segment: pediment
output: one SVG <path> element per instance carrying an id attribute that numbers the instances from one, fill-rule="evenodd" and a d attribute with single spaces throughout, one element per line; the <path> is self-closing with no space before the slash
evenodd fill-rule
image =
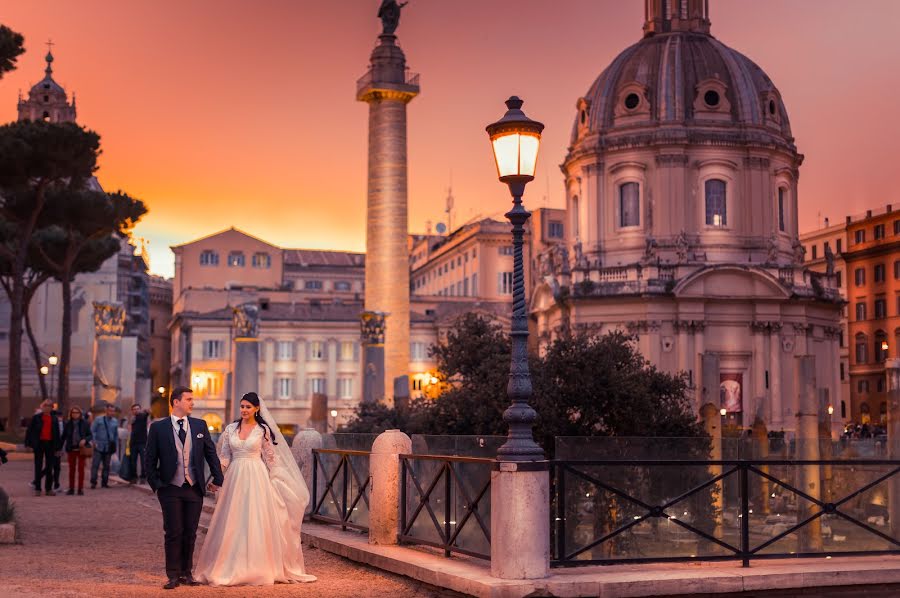
<path id="1" fill-rule="evenodd" d="M 680 281 L 673 290 L 675 296 L 681 298 L 728 299 L 764 299 L 782 300 L 791 298 L 789 291 L 782 286 L 778 280 L 766 272 L 747 267 L 724 266 L 712 266 L 699 271 Z"/>

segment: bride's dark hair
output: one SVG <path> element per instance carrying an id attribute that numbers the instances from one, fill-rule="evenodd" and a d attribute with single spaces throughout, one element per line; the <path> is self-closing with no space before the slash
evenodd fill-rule
<path id="1" fill-rule="evenodd" d="M 257 410 L 254 414 L 254 418 L 257 423 L 263 429 L 264 437 L 266 437 L 266 432 L 267 430 L 272 443 L 277 445 L 277 443 L 269 425 L 260 414 Z M 254 391 L 244 394 L 240 401 L 247 401 L 255 407 L 260 407 L 260 400 L 258 396 Z M 238 424 L 238 432 L 240 429 L 242 419 L 240 418 L 234 421 Z"/>

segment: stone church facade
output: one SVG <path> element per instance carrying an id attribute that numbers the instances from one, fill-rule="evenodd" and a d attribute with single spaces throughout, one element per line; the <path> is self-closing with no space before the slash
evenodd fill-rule
<path id="1" fill-rule="evenodd" d="M 707 404 L 726 411 L 729 422 L 747 428 L 760 418 L 770 430 L 794 430 L 799 387 L 797 356 L 815 356 L 815 388 L 822 413 L 840 400 L 838 319 L 842 303 L 832 269 L 816 274 L 803 267 L 803 248 L 798 239 L 798 179 L 803 157 L 797 150 L 784 103 L 777 88 L 761 68 L 711 35 L 708 4 L 702 0 L 647 0 L 643 39 L 620 53 L 579 100 L 569 150 L 562 167 L 565 178 L 567 209 L 566 244 L 546 258 L 553 266 L 531 293 L 531 313 L 541 343 L 545 345 L 564 330 L 623 330 L 635 334 L 642 354 L 663 370 L 687 374 L 697 411 Z"/>

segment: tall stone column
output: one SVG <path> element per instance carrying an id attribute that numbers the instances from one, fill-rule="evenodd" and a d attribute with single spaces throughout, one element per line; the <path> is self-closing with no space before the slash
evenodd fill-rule
<path id="1" fill-rule="evenodd" d="M 780 431 L 784 428 L 782 391 L 781 390 L 781 371 L 782 345 L 780 336 L 781 324 L 777 322 L 770 323 L 769 378 L 770 430 Z"/>
<path id="2" fill-rule="evenodd" d="M 888 407 L 887 422 L 888 446 L 888 458 L 893 460 L 900 459 L 900 359 L 890 358 L 885 361 L 886 383 Z M 900 532 L 900 476 L 894 475 L 888 480 L 889 496 L 889 517 L 893 537 L 897 537 Z"/>
<path id="3" fill-rule="evenodd" d="M 798 397 L 796 455 L 799 460 L 808 461 L 815 461 L 819 459 L 819 432 L 818 399 L 816 395 L 815 356 L 810 355 L 800 355 L 795 357 L 794 380 L 798 393 Z M 820 468 L 817 464 L 798 467 L 798 487 L 810 496 L 817 499 L 821 498 L 821 479 Z M 800 545 L 799 552 L 813 552 L 822 551 L 821 518 L 816 518 L 798 531 Z M 798 508 L 798 521 L 805 520 L 819 510 L 818 506 L 807 501 L 800 501 Z"/>
<path id="4" fill-rule="evenodd" d="M 754 322 L 750 325 L 753 336 L 753 351 L 752 372 L 753 388 L 752 401 L 750 407 L 747 411 L 747 417 L 756 417 L 760 412 L 761 407 L 765 404 L 766 391 L 765 376 L 766 368 L 765 337 L 768 327 L 765 322 Z M 748 418 L 744 423 L 751 423 Z"/>
<path id="5" fill-rule="evenodd" d="M 407 196 L 407 129 L 406 106 L 419 93 L 418 76 L 407 73 L 404 53 L 396 43 L 395 20 L 393 26 L 384 30 L 371 56 L 369 71 L 358 81 L 357 100 L 369 104 L 368 185 L 365 283 L 365 310 L 385 314 L 388 334 L 384 343 L 384 369 L 383 388 L 379 395 L 391 403 L 394 379 L 409 373 L 409 274 Z"/>
<path id="6" fill-rule="evenodd" d="M 248 392 L 257 392 L 259 383 L 259 341 L 258 337 L 259 309 L 258 305 L 254 303 L 247 303 L 233 308 L 234 367 L 233 392 L 226 405 L 226 422 L 239 418 L 239 406 L 240 398 Z"/>
<path id="7" fill-rule="evenodd" d="M 705 339 L 704 337 L 705 323 L 696 321 L 692 323 L 694 335 L 694 366 L 695 406 L 699 409 L 703 407 L 705 401 L 702 395 L 703 383 L 702 375 L 703 367 L 703 357 L 705 350 Z"/>
<path id="8" fill-rule="evenodd" d="M 93 373 L 92 405 L 102 409 L 105 404 L 112 404 L 122 408 L 128 407 L 119 404 L 121 396 L 121 382 L 123 347 L 123 337 L 125 330 L 126 313 L 123 305 L 115 302 L 93 302 L 94 312 L 95 337 L 93 347 L 92 369 Z"/>
<path id="9" fill-rule="evenodd" d="M 366 311 L 361 314 L 361 343 L 363 347 L 363 363 L 362 367 L 363 393 L 362 397 L 363 402 L 374 403 L 384 400 L 385 392 L 385 357 L 384 353 L 385 331 L 385 317 L 383 313 Z"/>

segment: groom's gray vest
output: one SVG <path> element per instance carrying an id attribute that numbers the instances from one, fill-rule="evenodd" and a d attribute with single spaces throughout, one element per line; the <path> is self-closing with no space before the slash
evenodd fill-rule
<path id="1" fill-rule="evenodd" d="M 177 466 L 175 474 L 170 484 L 176 486 L 181 486 L 190 479 L 192 485 L 198 482 L 190 477 L 190 469 L 192 465 L 192 442 L 191 431 L 188 417 L 184 417 L 184 422 L 186 433 L 185 442 L 183 445 L 179 437 L 177 423 L 174 423 L 172 427 L 177 455 Z"/>

